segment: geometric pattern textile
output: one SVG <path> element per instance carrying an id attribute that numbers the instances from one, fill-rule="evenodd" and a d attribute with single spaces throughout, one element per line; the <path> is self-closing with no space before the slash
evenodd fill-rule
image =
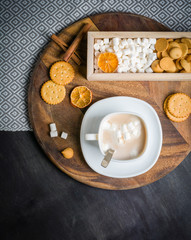
<path id="1" fill-rule="evenodd" d="M 62 0 L 0 0 L 0 131 L 25 131 L 32 130 L 29 123 L 27 105 L 27 95 L 30 76 L 35 63 L 43 49 L 49 41 L 52 34 L 56 34 L 62 29 L 70 25 L 74 22 L 87 16 L 105 12 L 129 12 L 142 15 L 154 19 L 175 31 L 191 31 L 191 0 L 141 0 L 137 1 L 129 0 L 124 1 L 108 0 L 93 0 L 89 1 L 81 0 L 70 0 L 66 1 Z"/>

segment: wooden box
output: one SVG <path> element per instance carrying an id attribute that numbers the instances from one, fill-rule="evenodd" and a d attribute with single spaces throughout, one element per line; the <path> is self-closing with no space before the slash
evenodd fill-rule
<path id="1" fill-rule="evenodd" d="M 191 79 L 191 73 L 94 73 L 94 50 L 93 46 L 95 41 L 95 39 L 106 38 L 111 38 L 115 37 L 124 38 L 176 38 L 191 38 L 191 32 L 128 32 L 115 32 L 89 31 L 88 33 L 87 56 L 87 79 L 91 81 L 108 81 L 112 80 L 119 81 L 179 81 L 184 80 L 190 81 Z"/>

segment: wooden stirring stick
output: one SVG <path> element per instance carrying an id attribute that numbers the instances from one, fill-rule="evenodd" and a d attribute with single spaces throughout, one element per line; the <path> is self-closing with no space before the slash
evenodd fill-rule
<path id="1" fill-rule="evenodd" d="M 84 36 L 88 31 L 91 26 L 92 25 L 88 23 L 87 25 L 86 23 L 77 35 L 73 42 L 72 43 L 63 56 L 63 60 L 67 62 L 68 62 L 74 52 L 78 46 L 80 42 Z"/>
<path id="2" fill-rule="evenodd" d="M 66 52 L 68 47 L 68 45 L 62 40 L 54 34 L 51 36 L 51 39 Z M 75 51 L 71 57 L 76 64 L 80 65 L 81 63 L 81 59 L 79 55 L 78 55 Z"/>

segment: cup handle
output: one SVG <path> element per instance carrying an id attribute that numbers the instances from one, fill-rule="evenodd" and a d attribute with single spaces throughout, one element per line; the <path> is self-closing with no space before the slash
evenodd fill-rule
<path id="1" fill-rule="evenodd" d="M 98 134 L 85 134 L 85 140 L 90 141 L 94 141 L 98 140 Z"/>

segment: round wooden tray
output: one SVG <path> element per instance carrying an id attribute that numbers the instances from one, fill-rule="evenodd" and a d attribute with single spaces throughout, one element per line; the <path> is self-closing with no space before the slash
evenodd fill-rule
<path id="1" fill-rule="evenodd" d="M 77 66 L 71 59 L 70 63 L 75 67 L 76 75 L 74 81 L 70 84 L 66 86 L 67 92 L 65 100 L 60 104 L 53 106 L 47 104 L 40 98 L 40 89 L 43 83 L 49 79 L 49 68 L 52 63 L 62 58 L 63 52 L 58 45 L 51 41 L 44 51 L 36 65 L 30 83 L 28 98 L 29 117 L 37 139 L 39 143 L 52 162 L 62 171 L 77 180 L 88 185 L 99 188 L 115 190 L 136 188 L 154 182 L 167 174 L 180 164 L 190 150 L 188 142 L 191 142 L 189 134 L 190 130 L 190 119 L 180 125 L 174 124 L 167 119 L 162 110 L 162 103 L 165 97 L 172 92 L 183 91 L 188 94 L 191 94 L 188 82 L 111 82 L 90 82 L 86 80 L 86 64 L 87 42 L 85 37 L 79 46 L 78 51 L 83 60 L 81 66 Z M 78 85 L 85 85 L 91 89 L 93 93 L 93 103 L 104 98 L 114 96 L 132 96 L 146 101 L 154 107 L 160 118 L 163 130 L 163 147 L 159 159 L 152 169 L 141 175 L 131 178 L 118 179 L 103 176 L 93 171 L 86 163 L 83 157 L 80 146 L 80 129 L 81 123 L 84 113 L 87 109 L 82 110 L 72 107 L 69 101 L 69 95 L 72 89 Z M 169 31 L 168 28 L 153 20 L 142 16 L 125 13 L 108 13 L 106 14 L 101 14 L 84 19 L 77 22 L 62 31 L 58 36 L 69 45 L 84 23 L 92 23 L 91 30 L 110 31 Z M 49 124 L 53 122 L 56 123 L 59 134 L 63 131 L 68 132 L 69 136 L 67 140 L 59 138 L 50 138 L 49 133 Z M 60 151 L 67 147 L 72 147 L 75 153 L 72 159 L 64 159 Z"/>

